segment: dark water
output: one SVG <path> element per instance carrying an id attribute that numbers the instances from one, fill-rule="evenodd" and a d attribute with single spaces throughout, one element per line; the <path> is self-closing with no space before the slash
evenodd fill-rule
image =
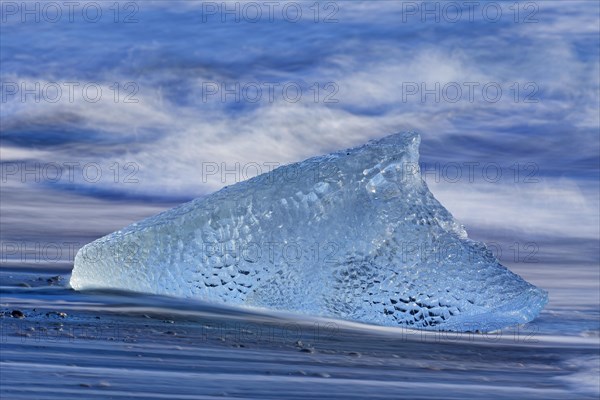
<path id="1" fill-rule="evenodd" d="M 0 165 L 2 169 L 0 199 L 1 290 L 0 391 L 1 398 L 200 398 L 213 396 L 259 398 L 363 398 L 404 397 L 597 398 L 599 393 L 600 269 L 599 239 L 600 49 L 599 4 L 595 1 L 478 2 L 472 10 L 462 3 L 460 17 L 451 2 L 274 2 L 273 18 L 261 3 L 228 3 L 229 15 L 219 2 L 176 1 L 98 2 L 80 3 L 71 14 L 63 2 L 31 2 L 26 13 L 21 2 L 0 3 Z M 421 172 L 435 196 L 465 225 L 471 237 L 486 242 L 504 264 L 549 293 L 549 304 L 534 323 L 486 335 L 438 335 L 250 310 L 230 309 L 189 301 L 126 293 L 77 293 L 65 287 L 75 252 L 84 244 L 142 218 L 285 163 L 347 147 L 402 130 L 418 130 L 422 135 Z M 259 4 L 262 14 L 256 20 L 252 4 Z M 24 318 L 11 317 L 12 310 L 22 310 Z"/>

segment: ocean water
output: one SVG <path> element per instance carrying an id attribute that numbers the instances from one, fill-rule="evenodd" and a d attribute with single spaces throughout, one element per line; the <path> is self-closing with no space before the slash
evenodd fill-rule
<path id="1" fill-rule="evenodd" d="M 0 185 L 0 397 L 5 398 L 423 398 L 597 398 L 600 392 L 600 305 L 599 202 L 600 118 L 600 7 L 596 1 L 432 2 L 205 2 L 189 1 L 81 2 L 72 9 L 65 2 L 0 2 Z M 505 266 L 549 292 L 549 304 L 533 323 L 485 334 L 428 333 L 251 309 L 237 309 L 187 300 L 122 292 L 74 292 L 67 284 L 75 252 L 85 244 L 137 220 L 284 164 L 408 129 L 421 133 L 421 172 L 435 196 L 464 224 L 471 237 L 486 243 Z"/>

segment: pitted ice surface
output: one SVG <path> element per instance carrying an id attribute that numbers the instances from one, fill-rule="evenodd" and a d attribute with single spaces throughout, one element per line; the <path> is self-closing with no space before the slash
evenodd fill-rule
<path id="1" fill-rule="evenodd" d="M 533 320 L 547 303 L 547 294 L 502 266 L 484 244 L 470 240 L 464 229 L 434 197 L 421 177 L 418 165 L 420 137 L 415 133 L 400 133 L 369 142 L 364 145 L 284 166 L 138 222 L 86 245 L 77 253 L 70 284 L 74 289 L 109 288 L 200 299 L 205 301 L 235 305 L 247 305 L 344 319 L 373 324 L 433 330 L 466 331 L 490 331 Z"/>

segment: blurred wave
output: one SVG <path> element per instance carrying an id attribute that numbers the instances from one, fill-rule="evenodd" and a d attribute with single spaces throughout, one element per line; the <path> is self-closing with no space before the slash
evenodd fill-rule
<path id="1" fill-rule="evenodd" d="M 102 3 L 104 16 L 94 24 L 81 18 L 50 23 L 8 13 L 9 2 L 2 2 L 0 94 L 0 206 L 2 363 L 1 394 L 13 398 L 81 398 L 82 389 L 91 397 L 153 397 L 244 396 L 266 398 L 285 389 L 291 398 L 329 395 L 347 398 L 382 397 L 399 393 L 409 397 L 481 397 L 493 390 L 497 398 L 597 398 L 600 208 L 600 96 L 599 3 L 586 1 L 517 3 L 521 14 L 515 15 L 510 3 L 478 2 L 474 21 L 425 20 L 405 7 L 407 2 L 318 2 L 319 20 L 313 19 L 314 2 L 297 2 L 306 14 L 296 23 L 279 15 L 257 22 L 225 20 L 196 1 Z M 551 294 L 549 306 L 531 328 L 537 341 L 514 342 L 514 331 L 495 342 L 422 336 L 418 333 L 245 310 L 234 310 L 194 302 L 121 293 L 76 293 L 46 280 L 69 273 L 76 250 L 96 238 L 175 205 L 251 177 L 272 167 L 363 143 L 402 130 L 418 130 L 422 135 L 421 172 L 436 197 L 465 225 L 472 238 L 486 242 L 503 264 Z M 499 4 L 505 14 L 496 22 L 479 16 L 486 4 Z M 503 90 L 500 97 L 481 91 L 485 85 Z M 25 310 L 26 319 L 11 316 L 14 308 Z M 237 84 L 250 90 L 226 94 Z M 119 7 L 118 24 L 113 21 L 114 3 Z M 315 324 L 326 332 L 315 340 Z M 118 334 L 97 330 L 119 326 Z M 261 87 L 261 101 L 249 101 Z M 452 96 L 458 86 L 463 92 L 456 102 Z M 471 100 L 467 84 L 477 85 Z M 49 342 L 48 331 L 62 339 Z M 133 9 L 133 23 L 123 23 Z M 295 102 L 294 90 L 301 90 L 302 97 Z M 531 331 L 516 337 L 531 339 Z M 51 312 L 67 312 L 67 319 Z"/>

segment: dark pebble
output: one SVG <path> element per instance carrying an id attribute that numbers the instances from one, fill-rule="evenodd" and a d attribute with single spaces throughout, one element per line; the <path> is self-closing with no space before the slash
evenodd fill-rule
<path id="1" fill-rule="evenodd" d="M 23 312 L 19 310 L 12 310 L 11 315 L 14 318 L 24 318 L 25 316 Z"/>

